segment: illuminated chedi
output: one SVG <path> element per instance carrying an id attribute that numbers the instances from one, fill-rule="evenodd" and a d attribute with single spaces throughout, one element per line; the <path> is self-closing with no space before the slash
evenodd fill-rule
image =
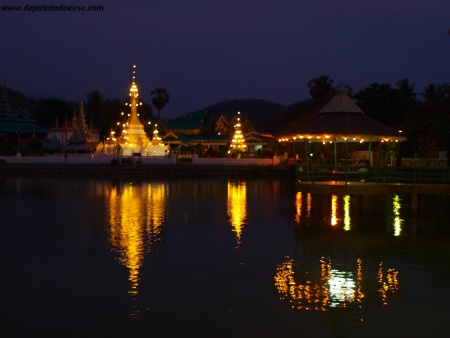
<path id="1" fill-rule="evenodd" d="M 131 156 L 135 154 L 139 154 L 142 156 L 165 156 L 167 150 L 167 146 L 165 146 L 157 139 L 152 143 L 145 131 L 144 126 L 140 121 L 137 107 L 143 103 L 139 103 L 138 98 L 139 94 L 136 82 L 136 66 L 133 66 L 133 73 L 132 82 L 129 93 L 130 101 L 129 103 L 130 111 L 127 121 L 122 126 L 122 135 L 116 140 L 120 146 L 122 155 L 125 156 Z"/>
<path id="2" fill-rule="evenodd" d="M 237 112 L 238 116 L 236 122 L 234 126 L 234 132 L 233 137 L 231 141 L 230 150 L 227 152 L 230 154 L 235 154 L 239 157 L 242 153 L 247 151 L 247 147 L 246 145 L 244 136 L 241 129 L 240 114 L 240 112 Z"/>
<path id="3" fill-rule="evenodd" d="M 150 156 L 164 156 L 166 155 L 168 150 L 168 146 L 165 146 L 162 141 L 160 137 L 159 138 L 158 126 L 156 123 L 153 131 L 153 135 L 152 140 L 150 144 L 147 148 L 147 155 Z"/>

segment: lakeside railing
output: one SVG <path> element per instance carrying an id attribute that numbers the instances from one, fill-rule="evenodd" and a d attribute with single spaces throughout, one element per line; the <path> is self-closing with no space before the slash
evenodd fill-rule
<path id="1" fill-rule="evenodd" d="M 429 184 L 450 184 L 450 168 L 431 168 L 404 166 L 386 166 L 382 167 L 372 166 L 368 167 L 348 166 L 329 166 L 314 165 L 310 166 L 301 166 L 297 167 L 296 174 L 299 181 L 313 182 L 318 181 L 341 181 L 346 183 L 355 182 L 398 183 Z"/>

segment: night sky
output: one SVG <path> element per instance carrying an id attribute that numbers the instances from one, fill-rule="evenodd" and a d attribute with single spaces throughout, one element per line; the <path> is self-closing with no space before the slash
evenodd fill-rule
<path id="1" fill-rule="evenodd" d="M 337 83 L 341 82 L 350 85 L 355 92 L 373 82 L 394 84 L 405 76 L 417 84 L 416 91 L 420 93 L 429 83 L 450 82 L 450 1 L 446 0 L 243 0 L 177 0 L 147 1 L 100 0 L 40 1 L 2 0 L 1 5 L 51 4 L 60 5 L 103 5 L 105 10 L 98 12 L 0 12 L 1 46 L 0 76 L 10 88 L 23 92 L 46 93 L 69 100 L 78 100 L 94 89 L 101 91 L 106 98 L 125 98 L 128 94 L 133 63 L 137 65 L 137 83 L 143 100 L 151 103 L 150 91 L 157 87 L 165 87 L 171 96 L 171 101 L 161 113 L 161 117 L 176 117 L 225 99 L 248 98 L 262 99 L 288 105 L 309 97 L 307 84 L 312 78 L 327 75 Z"/>

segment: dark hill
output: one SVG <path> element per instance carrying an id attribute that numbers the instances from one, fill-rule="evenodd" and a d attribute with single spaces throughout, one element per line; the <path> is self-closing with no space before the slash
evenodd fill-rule
<path id="1" fill-rule="evenodd" d="M 220 102 L 201 109 L 201 111 L 207 111 L 210 116 L 214 116 L 216 120 L 223 114 L 228 121 L 232 119 L 240 111 L 242 120 L 248 120 L 254 127 L 256 131 L 263 133 L 274 133 L 278 130 L 280 119 L 283 114 L 285 107 L 281 104 L 258 99 L 248 99 L 242 99 L 224 100 Z"/>

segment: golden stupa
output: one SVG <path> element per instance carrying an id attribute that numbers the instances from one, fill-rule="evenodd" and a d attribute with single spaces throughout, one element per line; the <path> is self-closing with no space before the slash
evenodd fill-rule
<path id="1" fill-rule="evenodd" d="M 120 146 L 122 155 L 125 156 L 130 156 L 139 154 L 141 156 L 165 156 L 167 151 L 167 146 L 165 146 L 158 140 L 157 144 L 151 141 L 144 130 L 144 126 L 141 122 L 138 115 L 137 108 L 139 104 L 138 99 L 139 94 L 136 82 L 136 67 L 134 64 L 133 69 L 133 76 L 129 94 L 130 98 L 130 113 L 127 120 L 123 125 L 122 135 L 116 140 Z"/>

